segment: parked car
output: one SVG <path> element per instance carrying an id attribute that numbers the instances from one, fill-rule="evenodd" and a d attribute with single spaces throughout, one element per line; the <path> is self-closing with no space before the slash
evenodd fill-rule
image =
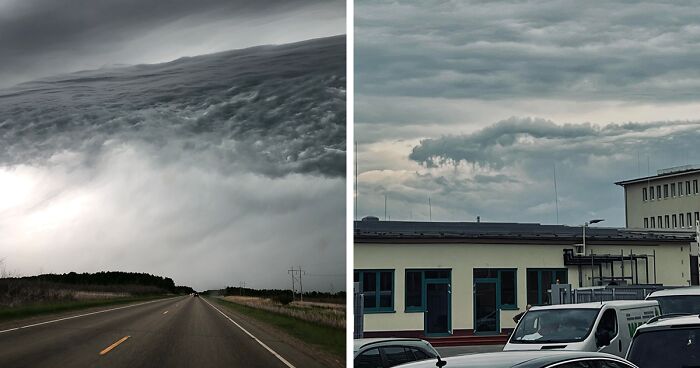
<path id="1" fill-rule="evenodd" d="M 556 351 L 511 351 L 454 356 L 440 359 L 429 360 L 401 365 L 400 368 L 425 368 L 432 367 L 459 368 L 509 368 L 513 367 L 522 368 L 637 368 L 635 365 L 619 357 L 610 354 L 591 352 L 554 350 Z"/>
<path id="2" fill-rule="evenodd" d="M 437 358 L 439 355 L 429 342 L 420 339 L 398 338 L 371 338 L 367 339 L 355 339 L 353 348 L 354 354 L 354 368 L 384 368 L 393 367 L 404 363 Z"/>
<path id="3" fill-rule="evenodd" d="M 682 316 L 668 316 L 664 315 L 651 320 L 637 329 L 627 355 L 627 359 L 642 368 L 662 367 L 667 368 L 696 367 L 700 366 L 700 316 L 696 315 Z"/>
<path id="4" fill-rule="evenodd" d="M 572 350 L 607 353 L 624 357 L 628 349 L 633 335 L 636 328 L 650 319 L 660 314 L 657 301 L 619 300 L 600 302 L 556 305 L 533 307 L 523 315 L 509 339 L 503 350 L 546 350 L 551 349 Z"/>
<path id="5" fill-rule="evenodd" d="M 662 314 L 700 314 L 700 287 L 681 287 L 656 291 L 647 296 L 646 300 L 655 300 L 659 303 Z"/>

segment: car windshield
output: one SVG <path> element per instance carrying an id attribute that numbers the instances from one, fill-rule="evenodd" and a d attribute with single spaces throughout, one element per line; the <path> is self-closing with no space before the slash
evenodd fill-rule
<path id="1" fill-rule="evenodd" d="M 700 327 L 696 328 L 688 328 L 653 331 L 641 333 L 635 337 L 630 348 L 629 354 L 627 359 L 641 368 L 661 367 L 670 368 L 693 367 L 700 367 Z"/>
<path id="2" fill-rule="evenodd" d="M 524 315 L 513 334 L 510 342 L 515 343 L 533 343 L 537 344 L 548 343 L 576 342 L 584 340 L 591 330 L 599 310 L 597 309 L 573 309 L 552 309 L 536 311 L 529 311 Z"/>
<path id="3" fill-rule="evenodd" d="M 669 296 L 650 297 L 649 300 L 655 300 L 659 302 L 660 308 L 662 314 L 682 313 L 691 314 L 700 314 L 700 295 L 675 295 Z"/>

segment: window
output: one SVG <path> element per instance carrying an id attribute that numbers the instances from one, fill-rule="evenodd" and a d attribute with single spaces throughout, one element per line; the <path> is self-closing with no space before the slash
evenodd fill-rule
<path id="1" fill-rule="evenodd" d="M 685 218 L 683 214 L 682 213 L 678 215 L 679 219 L 679 224 L 680 228 L 684 228 L 685 226 L 684 218 Z"/>
<path id="2" fill-rule="evenodd" d="M 659 185 L 657 185 L 657 198 L 660 199 L 661 199 L 662 195 L 661 194 L 661 186 Z"/>
<path id="3" fill-rule="evenodd" d="M 389 347 L 383 347 L 382 350 L 389 366 L 391 367 L 405 363 L 413 361 L 414 359 L 413 355 L 409 349 L 399 346 L 391 346 Z"/>
<path id="4" fill-rule="evenodd" d="M 694 218 L 695 216 L 695 222 L 696 222 L 700 221 L 700 212 L 695 212 Z M 695 224 L 691 224 L 690 227 L 695 227 Z"/>
<path id="5" fill-rule="evenodd" d="M 671 192 L 671 196 L 674 197 L 676 196 L 676 185 L 675 183 L 671 183 L 670 186 Z"/>
<path id="6" fill-rule="evenodd" d="M 649 189 L 650 200 L 654 200 L 655 198 L 654 187 L 652 186 L 650 186 Z"/>
<path id="7" fill-rule="evenodd" d="M 670 217 L 669 215 L 665 215 L 664 218 L 665 219 L 664 226 L 666 228 L 670 228 Z"/>
<path id="8" fill-rule="evenodd" d="M 366 313 L 379 312 L 394 312 L 393 299 L 393 270 L 357 270 L 355 278 L 360 281 L 360 288 L 364 295 L 364 309 Z"/>
<path id="9" fill-rule="evenodd" d="M 446 281 L 450 282 L 451 274 L 451 269 L 420 270 L 412 269 L 406 269 L 405 290 L 405 312 L 425 312 L 425 304 L 423 296 L 425 295 L 425 280 Z"/>
<path id="10" fill-rule="evenodd" d="M 649 219 L 647 218 L 645 218 L 643 219 L 644 223 L 644 228 L 649 228 Z"/>
<path id="11" fill-rule="evenodd" d="M 677 228 L 678 227 L 677 218 L 676 214 L 673 214 L 672 217 L 672 226 L 673 228 Z"/>
<path id="12" fill-rule="evenodd" d="M 647 188 L 643 188 L 642 191 L 643 197 L 643 201 L 647 201 L 648 199 L 647 192 Z"/>
<path id="13" fill-rule="evenodd" d="M 650 218 L 651 228 L 655 228 L 656 227 L 655 218 L 653 217 Z"/>
<path id="14" fill-rule="evenodd" d="M 684 195 L 683 188 L 683 182 L 678 182 L 678 194 L 679 196 L 683 196 Z"/>
<path id="15" fill-rule="evenodd" d="M 698 180 L 696 179 L 697 180 L 693 180 L 693 186 L 694 194 L 698 194 L 699 190 L 698 184 Z"/>
<path id="16" fill-rule="evenodd" d="M 378 348 L 374 348 L 366 351 L 357 356 L 354 361 L 354 367 L 359 368 L 383 368 L 382 360 Z"/>
<path id="17" fill-rule="evenodd" d="M 421 311 L 423 310 L 422 291 L 423 271 L 410 271 L 406 270 L 406 278 L 405 282 L 406 286 L 406 295 L 405 306 L 406 310 L 416 309 Z"/>
<path id="18" fill-rule="evenodd" d="M 664 184 L 663 186 L 664 194 L 664 198 L 667 198 L 669 195 L 669 186 L 668 184 Z"/>
<path id="19" fill-rule="evenodd" d="M 690 195 L 691 193 L 691 185 L 690 181 L 686 181 L 685 184 L 686 182 L 686 195 Z"/>
<path id="20" fill-rule="evenodd" d="M 568 274 L 567 269 L 527 269 L 527 303 L 531 305 L 540 305 L 549 304 L 549 292 L 551 285 L 558 282 L 565 285 L 568 281 Z"/>
<path id="21" fill-rule="evenodd" d="M 473 279 L 496 279 L 499 289 L 498 291 L 500 296 L 500 303 L 499 307 L 502 309 L 517 309 L 516 269 L 492 269 L 481 268 L 473 270 Z"/>
<path id="22" fill-rule="evenodd" d="M 658 216 L 657 218 L 658 228 L 663 228 L 663 221 L 662 216 Z"/>

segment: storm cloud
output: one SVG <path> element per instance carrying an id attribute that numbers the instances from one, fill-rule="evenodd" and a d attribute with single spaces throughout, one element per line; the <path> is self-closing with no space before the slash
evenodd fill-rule
<path id="1" fill-rule="evenodd" d="M 0 90 L 0 248 L 8 269 L 23 273 L 114 270 L 146 272 L 172 277 L 176 282 L 202 289 L 236 285 L 243 281 L 253 288 L 285 288 L 288 280 L 287 270 L 291 265 L 304 267 L 309 275 L 303 284 L 311 290 L 344 290 L 345 238 L 345 36 L 335 36 L 276 46 L 264 46 L 177 59 L 168 63 L 106 68 L 48 77 Z"/>
<path id="2" fill-rule="evenodd" d="M 654 173 L 659 169 L 698 163 L 699 100 L 700 72 L 695 65 L 700 44 L 699 9 L 691 2 L 617 1 L 601 3 L 560 0 L 534 1 L 404 1 L 358 0 L 356 4 L 355 136 L 358 141 L 358 217 L 384 214 L 386 197 L 388 218 L 427 220 L 432 207 L 432 220 L 460 221 L 481 220 L 581 224 L 592 216 L 604 217 L 609 226 L 624 226 L 624 196 L 613 182 Z M 554 170 L 558 181 L 558 218 L 554 190 Z"/>
<path id="3" fill-rule="evenodd" d="M 326 36 L 345 33 L 345 3 L 341 1 L 297 0 L 240 1 L 220 0 L 189 1 L 183 0 L 154 0 L 146 2 L 134 0 L 69 0 L 60 2 L 48 0 L 0 0 L 0 88 L 40 77 L 119 64 L 159 63 L 184 56 L 191 56 L 270 43 L 285 43 Z"/>

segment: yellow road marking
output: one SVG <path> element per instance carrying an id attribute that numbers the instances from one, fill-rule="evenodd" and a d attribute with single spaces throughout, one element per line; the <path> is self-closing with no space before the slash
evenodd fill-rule
<path id="1" fill-rule="evenodd" d="M 100 352 L 99 355 L 104 355 L 110 352 L 110 351 L 129 338 L 131 336 L 125 336 Z"/>
<path id="2" fill-rule="evenodd" d="M 163 312 L 163 314 L 167 314 L 169 312 L 167 310 Z"/>

